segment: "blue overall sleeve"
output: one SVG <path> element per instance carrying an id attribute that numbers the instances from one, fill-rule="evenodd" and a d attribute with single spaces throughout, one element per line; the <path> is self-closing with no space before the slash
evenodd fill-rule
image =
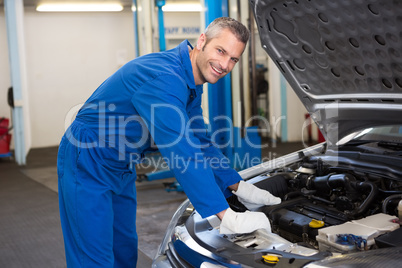
<path id="1" fill-rule="evenodd" d="M 199 103 L 194 103 L 194 108 L 190 112 L 190 120 L 191 124 L 190 126 L 193 131 L 194 135 L 200 140 L 201 146 L 202 151 L 205 159 L 209 164 L 214 174 L 217 183 L 221 190 L 224 194 L 226 198 L 232 195 L 231 190 L 227 188 L 243 179 L 241 177 L 233 168 L 231 168 L 229 160 L 213 143 L 209 134 L 208 134 L 202 114 L 201 101 L 200 96 L 196 101 Z"/>
<path id="2" fill-rule="evenodd" d="M 161 75 L 142 85 L 133 95 L 132 100 L 135 109 L 142 118 L 147 126 L 149 131 L 159 150 L 178 181 L 183 188 L 187 196 L 202 217 L 207 217 L 221 212 L 229 207 L 224 195 L 214 179 L 214 175 L 211 169 L 204 159 L 200 146 L 200 142 L 189 126 L 189 118 L 186 109 L 189 91 L 185 82 L 179 75 L 172 74 L 170 75 Z"/>

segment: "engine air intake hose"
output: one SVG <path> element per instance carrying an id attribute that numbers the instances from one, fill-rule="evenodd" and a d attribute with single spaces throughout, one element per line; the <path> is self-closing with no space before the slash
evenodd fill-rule
<path id="1" fill-rule="evenodd" d="M 378 194 L 378 188 L 374 183 L 367 181 L 363 182 L 358 182 L 354 184 L 354 188 L 359 191 L 362 190 L 369 188 L 370 188 L 370 192 L 366 199 L 362 202 L 360 206 L 352 212 L 352 214 L 357 215 L 358 215 L 362 214 L 368 210 L 369 206 Z"/>
<path id="2" fill-rule="evenodd" d="M 330 174 L 328 175 L 314 178 L 311 183 L 313 185 L 309 186 L 319 191 L 324 194 L 328 194 L 331 190 L 342 187 L 343 188 L 350 189 L 351 181 L 355 181 L 355 179 L 352 175 L 348 174 Z"/>
<path id="3" fill-rule="evenodd" d="M 386 214 L 387 212 L 387 207 L 390 200 L 395 199 L 402 199 L 402 194 L 394 194 L 396 195 L 391 195 L 387 197 L 384 201 L 382 205 L 382 212 Z"/>

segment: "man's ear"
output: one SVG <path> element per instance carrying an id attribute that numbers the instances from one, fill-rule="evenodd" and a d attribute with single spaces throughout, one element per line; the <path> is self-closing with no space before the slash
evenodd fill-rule
<path id="1" fill-rule="evenodd" d="M 206 42 L 206 37 L 204 33 L 202 33 L 198 39 L 196 48 L 199 50 L 201 50 L 204 46 Z"/>

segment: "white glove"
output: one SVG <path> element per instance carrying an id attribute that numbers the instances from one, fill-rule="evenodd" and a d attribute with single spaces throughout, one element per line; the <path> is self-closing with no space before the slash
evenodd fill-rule
<path id="1" fill-rule="evenodd" d="M 233 194 L 237 195 L 239 201 L 245 205 L 249 210 L 254 210 L 264 205 L 274 205 L 282 203 L 280 197 L 276 197 L 267 191 L 259 188 L 251 184 L 244 181 L 240 181 L 237 191 L 232 191 Z"/>
<path id="2" fill-rule="evenodd" d="M 271 234 L 271 228 L 270 223 L 268 219 L 264 213 L 260 212 L 252 212 L 248 211 L 241 213 L 235 212 L 229 208 L 228 208 L 225 213 L 220 225 L 220 234 L 231 234 L 250 233 L 258 229 L 264 229 Z"/>

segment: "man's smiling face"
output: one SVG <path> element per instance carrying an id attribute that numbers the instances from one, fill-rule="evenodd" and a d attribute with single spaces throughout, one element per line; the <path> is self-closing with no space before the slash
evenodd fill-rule
<path id="1" fill-rule="evenodd" d="M 239 60 L 245 48 L 245 44 L 238 40 L 234 34 L 229 29 L 225 29 L 217 36 L 207 41 L 205 35 L 202 35 L 198 41 L 196 49 L 200 49 L 200 50 L 197 56 L 194 70 L 194 77 L 197 85 L 207 82 L 213 84 L 230 72 Z"/>

